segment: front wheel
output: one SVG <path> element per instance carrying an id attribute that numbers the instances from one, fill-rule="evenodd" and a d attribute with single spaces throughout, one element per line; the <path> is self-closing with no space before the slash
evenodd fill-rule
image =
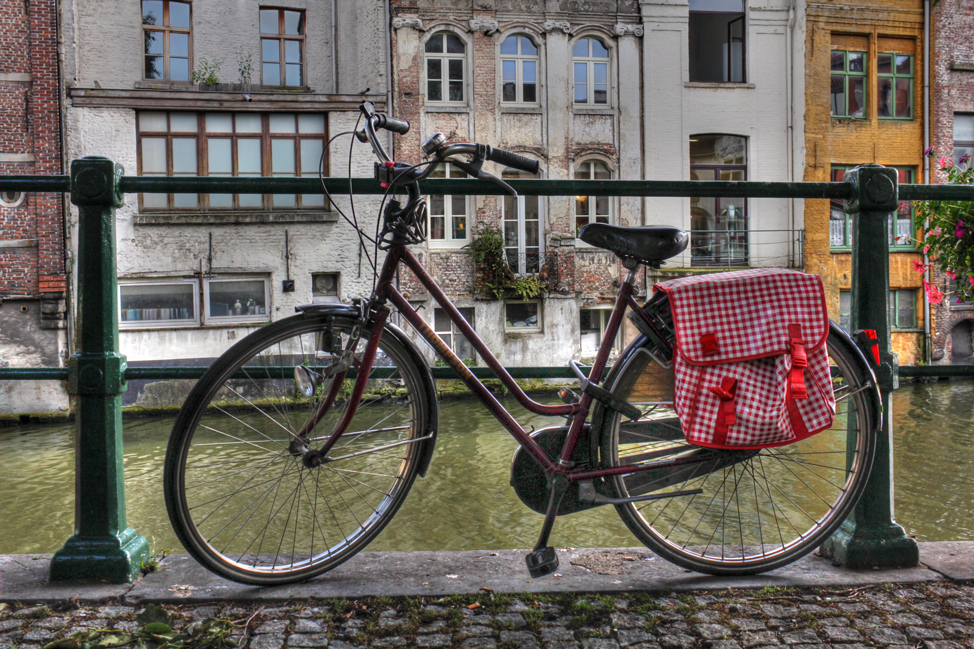
<path id="1" fill-rule="evenodd" d="M 164 484 L 167 507 L 175 532 L 189 553 L 210 570 L 231 580 L 256 585 L 284 584 L 309 579 L 342 563 L 364 547 L 385 527 L 402 503 L 421 466 L 425 445 L 431 442 L 431 396 L 415 357 L 401 338 L 387 328 L 382 335 L 366 392 L 349 425 L 322 465 L 308 469 L 301 460 L 304 449 L 320 447 L 346 412 L 355 370 L 345 377 L 332 407 L 303 440 L 299 434 L 315 416 L 339 374 L 334 373 L 356 323 L 349 317 L 299 315 L 276 322 L 248 335 L 217 360 L 191 391 L 174 425 L 166 455 Z M 359 359 L 370 332 L 363 329 L 353 359 Z"/>
<path id="2" fill-rule="evenodd" d="M 686 443 L 673 404 L 672 373 L 654 360 L 650 343 L 632 347 L 606 382 L 613 392 L 645 412 L 638 422 L 629 422 L 607 408 L 593 414 L 594 429 L 599 435 L 599 452 L 603 466 L 659 462 L 660 469 L 611 477 L 607 486 L 618 497 L 701 489 L 699 494 L 617 505 L 620 516 L 640 541 L 667 560 L 694 571 L 718 575 L 743 575 L 768 571 L 795 561 L 820 545 L 842 524 L 863 492 L 872 465 L 881 415 L 878 392 L 862 356 L 849 337 L 833 323 L 827 341 L 837 412 L 833 427 L 793 444 L 754 451 L 704 449 Z"/>

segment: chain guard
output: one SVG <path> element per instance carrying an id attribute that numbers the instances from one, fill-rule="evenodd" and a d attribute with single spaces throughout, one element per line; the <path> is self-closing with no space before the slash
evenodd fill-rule
<path id="1" fill-rule="evenodd" d="M 544 470 L 523 447 L 518 447 L 512 460 L 510 484 L 520 499 L 529 509 L 545 515 L 550 495 L 550 489 Z M 569 427 L 548 427 L 537 430 L 530 435 L 551 459 L 557 458 L 561 450 L 568 433 Z M 579 482 L 569 483 L 568 489 L 557 512 L 559 516 L 589 509 L 599 506 L 595 503 L 581 501 L 579 495 Z M 585 424 L 571 459 L 577 465 L 590 464 L 589 425 Z"/>

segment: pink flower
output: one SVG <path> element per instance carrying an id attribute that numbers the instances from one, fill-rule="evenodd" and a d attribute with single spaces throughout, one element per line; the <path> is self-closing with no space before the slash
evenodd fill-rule
<path id="1" fill-rule="evenodd" d="M 927 266 L 918 260 L 913 260 L 914 270 L 920 273 L 924 272 L 927 268 Z"/>
<path id="2" fill-rule="evenodd" d="M 974 276 L 968 276 L 969 281 L 972 286 L 974 286 Z"/>
<path id="3" fill-rule="evenodd" d="M 944 293 L 939 288 L 934 285 L 924 282 L 924 287 L 928 302 L 932 304 L 940 304 L 944 297 Z"/>
<path id="4" fill-rule="evenodd" d="M 956 275 L 952 270 L 948 269 L 947 268 L 944 272 L 946 276 L 952 280 L 956 280 Z"/>
<path id="5" fill-rule="evenodd" d="M 954 164 L 950 161 L 948 161 L 946 155 L 939 160 L 940 167 L 941 169 L 945 169 L 950 167 Z"/>
<path id="6" fill-rule="evenodd" d="M 926 255 L 931 247 L 931 245 L 930 244 L 926 244 L 923 249 L 923 254 Z"/>
<path id="7" fill-rule="evenodd" d="M 963 221 L 959 219 L 955 227 L 955 235 L 957 238 L 961 238 L 966 234 L 966 229 Z"/>
<path id="8" fill-rule="evenodd" d="M 942 232 L 942 231 L 940 226 L 936 226 L 933 231 L 933 235 L 936 236 L 940 236 Z"/>

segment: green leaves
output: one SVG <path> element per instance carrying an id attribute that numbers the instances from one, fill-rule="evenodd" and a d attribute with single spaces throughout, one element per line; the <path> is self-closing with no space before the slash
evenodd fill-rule
<path id="1" fill-rule="evenodd" d="M 944 275 L 954 280 L 954 295 L 950 297 L 952 304 L 974 300 L 974 202 L 932 200 L 916 202 L 917 216 L 925 222 L 924 243 L 923 250 L 941 269 Z M 946 175 L 948 184 L 963 185 L 974 185 L 974 170 L 968 157 L 955 166 L 945 158 L 940 159 L 940 171 Z"/>
<path id="2" fill-rule="evenodd" d="M 225 618 L 212 618 L 190 625 L 186 631 L 179 632 L 172 627 L 172 615 L 158 605 L 151 604 L 135 618 L 141 628 L 135 633 L 124 632 L 117 629 L 94 629 L 78 631 L 66 637 L 47 644 L 43 649 L 109 649 L 115 647 L 131 646 L 137 649 L 220 649 L 234 647 L 238 644 L 230 637 L 236 629 L 231 621 Z"/>

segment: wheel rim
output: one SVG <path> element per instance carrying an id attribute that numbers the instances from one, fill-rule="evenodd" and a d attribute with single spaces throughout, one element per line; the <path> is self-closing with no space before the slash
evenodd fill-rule
<path id="1" fill-rule="evenodd" d="M 675 563 L 696 570 L 714 573 L 752 573 L 771 569 L 795 560 L 818 545 L 841 524 L 862 491 L 871 461 L 873 436 L 863 430 L 869 420 L 863 386 L 852 380 L 850 362 L 844 354 L 830 354 L 837 401 L 837 417 L 833 428 L 796 443 L 749 453 L 736 450 L 724 456 L 725 465 L 709 473 L 705 462 L 674 475 L 663 488 L 648 475 L 619 476 L 613 481 L 620 496 L 657 491 L 703 490 L 700 494 L 624 505 L 619 509 L 631 530 L 651 548 Z M 614 463 L 627 463 L 631 457 L 653 452 L 687 458 L 696 453 L 713 457 L 721 454 L 685 445 L 673 406 L 639 401 L 639 380 L 618 387 L 657 424 L 650 432 L 620 430 L 618 417 L 608 452 Z M 637 362 L 648 372 L 658 376 L 660 369 L 646 352 Z"/>
<path id="2" fill-rule="evenodd" d="M 415 397 L 415 373 L 400 346 L 384 336 L 373 370 L 365 395 L 347 430 L 328 455 L 330 461 L 311 470 L 303 464 L 296 435 L 315 414 L 334 381 L 327 369 L 340 360 L 340 354 L 326 351 L 326 347 L 338 348 L 320 334 L 320 325 L 309 324 L 299 330 L 287 329 L 261 345 L 254 345 L 227 367 L 198 400 L 197 415 L 187 426 L 177 465 L 175 482 L 182 537 L 202 561 L 227 576 L 252 583 L 304 579 L 339 565 L 374 538 L 399 507 L 415 476 L 424 408 Z M 342 385 L 334 408 L 312 429 L 309 446 L 319 447 L 345 414 L 352 383 L 350 377 Z M 295 378 L 295 366 L 301 378 L 311 372 L 317 382 L 309 398 Z M 343 345 L 348 341 L 348 328 L 338 331 Z M 360 355 L 367 333 L 357 347 Z"/>

